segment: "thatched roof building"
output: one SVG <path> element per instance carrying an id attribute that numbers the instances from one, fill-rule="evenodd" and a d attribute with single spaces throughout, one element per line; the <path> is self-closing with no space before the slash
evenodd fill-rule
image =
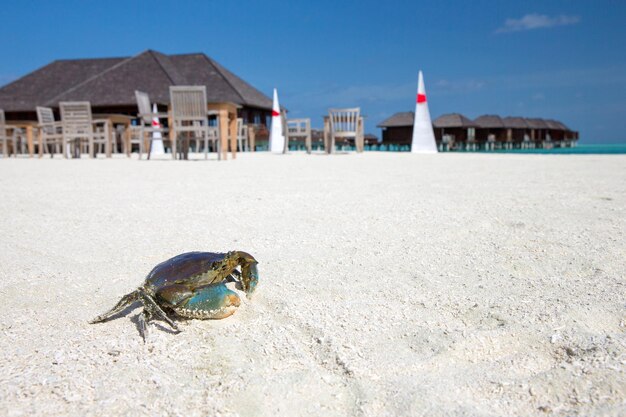
<path id="1" fill-rule="evenodd" d="M 4 109 L 9 119 L 22 119 L 29 116 L 34 116 L 36 106 L 58 107 L 59 101 L 90 101 L 93 108 L 100 112 L 110 112 L 136 114 L 137 110 L 135 95 L 135 90 L 143 91 L 149 94 L 151 101 L 161 105 L 169 105 L 169 87 L 175 85 L 205 85 L 207 89 L 207 98 L 209 103 L 234 103 L 249 111 L 257 111 L 264 114 L 271 112 L 272 100 L 245 81 L 202 53 L 174 55 L 166 55 L 150 49 L 132 57 L 89 59 L 57 60 L 5 86 L 0 89 L 0 108 Z"/>
<path id="2" fill-rule="evenodd" d="M 382 128 L 382 142 L 386 144 L 411 145 L 411 143 L 414 118 L 414 112 L 401 112 L 395 114 L 378 124 L 377 127 Z"/>
<path id="3" fill-rule="evenodd" d="M 541 130 L 548 129 L 548 127 L 546 123 L 543 119 L 539 118 L 528 118 L 526 119 L 525 119 L 527 123 L 529 128 L 534 129 Z"/>
<path id="4" fill-rule="evenodd" d="M 461 114 L 454 113 L 440 116 L 433 121 L 433 124 L 436 141 L 440 143 L 443 142 L 448 142 L 451 137 L 456 141 L 469 142 L 473 142 L 475 138 L 475 130 L 478 126 L 477 124 Z"/>
<path id="5" fill-rule="evenodd" d="M 433 121 L 433 127 L 438 129 L 453 128 L 461 128 L 478 127 L 478 125 L 463 115 L 457 113 L 453 113 L 440 116 Z"/>
<path id="6" fill-rule="evenodd" d="M 414 112 L 402 112 L 396 113 L 383 121 L 376 126 L 382 128 L 391 127 L 400 127 L 413 126 L 414 120 Z"/>
<path id="7" fill-rule="evenodd" d="M 515 117 L 509 116 L 503 118 L 497 115 L 483 115 L 478 117 L 473 121 L 461 114 L 453 113 L 440 116 L 433 121 L 433 126 L 438 146 L 445 138 L 449 143 L 461 144 L 476 143 L 481 145 L 488 141 L 495 141 L 495 143 L 514 143 L 516 147 L 525 140 L 540 142 L 547 139 L 559 141 L 578 140 L 578 133 L 572 131 L 561 122 L 549 119 Z M 395 114 L 378 124 L 382 130 L 383 143 L 401 145 L 410 144 L 411 140 L 414 115 L 414 112 L 401 112 Z"/>
<path id="8" fill-rule="evenodd" d="M 545 124 L 547 125 L 548 129 L 553 130 L 569 130 L 567 127 L 560 122 L 555 120 L 549 119 L 544 119 Z"/>
<path id="9" fill-rule="evenodd" d="M 504 123 L 501 117 L 497 115 L 481 115 L 473 121 L 481 128 L 486 129 L 501 129 L 505 128 Z"/>
<path id="10" fill-rule="evenodd" d="M 529 129 L 529 127 L 527 121 L 522 117 L 513 117 L 509 116 L 502 119 L 503 124 L 506 128 L 515 129 Z"/>

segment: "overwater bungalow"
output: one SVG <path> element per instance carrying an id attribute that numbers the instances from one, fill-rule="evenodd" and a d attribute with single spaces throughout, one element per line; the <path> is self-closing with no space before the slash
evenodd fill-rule
<path id="1" fill-rule="evenodd" d="M 382 129 L 382 143 L 385 145 L 391 145 L 406 146 L 410 147 L 411 143 L 414 119 L 414 112 L 403 112 L 397 113 L 379 123 L 377 126 Z"/>
<path id="2" fill-rule="evenodd" d="M 478 126 L 477 133 L 477 139 L 479 143 L 483 144 L 483 149 L 487 150 L 502 149 L 508 148 L 509 144 L 507 140 L 507 130 L 501 117 L 497 115 L 483 115 L 476 118 L 474 121 Z"/>
<path id="3" fill-rule="evenodd" d="M 544 120 L 540 118 L 526 118 L 526 121 L 531 131 L 531 139 L 535 144 L 536 148 L 552 148 L 550 141 L 548 133 L 548 127 Z"/>
<path id="4" fill-rule="evenodd" d="M 466 117 L 457 113 L 443 115 L 434 120 L 433 124 L 436 142 L 440 151 L 455 150 L 478 150 L 478 143 L 476 139 L 476 129 L 478 125 Z"/>
<path id="5" fill-rule="evenodd" d="M 549 136 L 551 142 L 557 147 L 569 147 L 573 145 L 578 139 L 578 132 L 574 132 L 565 125 L 562 122 L 550 119 L 546 119 L 545 122 L 548 128 L 547 133 Z"/>
<path id="6" fill-rule="evenodd" d="M 530 140 L 531 130 L 526 119 L 522 117 L 513 117 L 509 116 L 502 119 L 504 125 L 506 129 L 507 141 L 513 148 L 520 149 L 528 149 L 535 148 L 535 143 Z"/>
<path id="7" fill-rule="evenodd" d="M 559 121 L 548 119 L 516 117 L 509 116 L 503 118 L 498 115 L 482 115 L 473 120 L 457 113 L 441 115 L 433 121 L 433 126 L 438 149 L 442 151 L 457 150 L 467 151 L 482 150 L 548 148 L 557 147 L 572 147 L 576 145 L 578 138 L 578 132 L 573 131 Z M 395 114 L 378 124 L 382 131 L 382 145 L 390 147 L 396 146 L 405 147 L 411 144 L 414 112 L 401 112 Z"/>

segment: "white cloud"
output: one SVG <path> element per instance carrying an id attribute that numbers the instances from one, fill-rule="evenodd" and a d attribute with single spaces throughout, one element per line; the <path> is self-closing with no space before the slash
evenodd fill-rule
<path id="1" fill-rule="evenodd" d="M 579 16 L 573 16 L 561 15 L 553 17 L 532 13 L 533 14 L 528 14 L 518 19 L 514 19 L 510 18 L 505 21 L 503 26 L 499 28 L 494 32 L 498 33 L 505 33 L 530 30 L 577 24 L 581 20 Z"/>

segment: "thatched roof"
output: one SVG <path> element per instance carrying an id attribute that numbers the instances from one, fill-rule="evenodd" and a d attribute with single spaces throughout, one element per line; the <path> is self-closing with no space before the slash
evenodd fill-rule
<path id="1" fill-rule="evenodd" d="M 454 113 L 450 114 L 443 115 L 439 117 L 433 121 L 433 126 L 436 128 L 459 128 L 478 127 L 475 123 L 466 117 L 458 113 Z"/>
<path id="2" fill-rule="evenodd" d="M 527 121 L 522 117 L 513 117 L 509 116 L 502 119 L 504 126 L 504 127 L 508 128 L 517 129 L 528 129 L 529 127 Z"/>
<path id="3" fill-rule="evenodd" d="M 414 123 L 414 112 L 399 112 L 386 119 L 377 125 L 377 127 L 412 127 Z"/>
<path id="4" fill-rule="evenodd" d="M 548 129 L 555 130 L 559 130 L 570 131 L 570 129 L 562 123 L 559 121 L 551 119 L 544 119 L 544 121 L 548 127 Z"/>
<path id="5" fill-rule="evenodd" d="M 527 118 L 526 121 L 530 129 L 548 129 L 548 127 L 544 120 L 540 118 Z"/>
<path id="6" fill-rule="evenodd" d="M 560 124 L 554 120 L 544 119 L 544 121 L 548 127 L 548 129 L 555 130 L 562 130 L 562 128 Z"/>
<path id="7" fill-rule="evenodd" d="M 556 120 L 550 119 L 546 120 L 546 122 L 551 122 L 549 123 L 553 126 L 557 126 L 554 129 L 562 130 L 567 131 L 571 131 L 571 129 L 569 127 L 565 125 L 561 122 Z"/>
<path id="8" fill-rule="evenodd" d="M 149 93 L 151 101 L 161 104 L 169 104 L 169 85 L 205 85 L 207 89 L 207 98 L 209 102 L 227 102 L 269 110 L 272 106 L 272 100 L 204 54 L 165 55 L 155 51 L 148 50 L 132 57 L 92 59 L 64 60 L 55 61 L 5 86 L 0 89 L 0 107 L 7 111 L 33 111 L 37 105 L 44 106 L 57 107 L 59 101 L 82 100 L 90 101 L 93 106 L 136 106 L 135 89 Z"/>
<path id="9" fill-rule="evenodd" d="M 482 115 L 475 119 L 474 122 L 476 124 L 481 128 L 505 128 L 503 121 L 500 116 L 496 115 Z"/>
<path id="10" fill-rule="evenodd" d="M 561 122 L 552 119 L 546 120 L 538 118 L 508 117 L 502 118 L 497 115 L 483 115 L 477 118 L 473 121 L 462 115 L 457 113 L 453 113 L 440 116 L 433 121 L 433 128 L 468 128 L 473 127 L 487 129 L 501 128 L 512 129 L 546 129 L 572 131 Z M 414 112 L 399 112 L 386 119 L 376 126 L 380 127 L 412 127 L 414 122 Z"/>

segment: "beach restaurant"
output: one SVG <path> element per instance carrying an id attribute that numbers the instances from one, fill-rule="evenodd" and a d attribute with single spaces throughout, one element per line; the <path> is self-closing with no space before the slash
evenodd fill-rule
<path id="1" fill-rule="evenodd" d="M 540 148 L 544 149 L 572 147 L 576 147 L 579 135 L 577 131 L 573 131 L 561 122 L 549 119 L 516 117 L 501 117 L 497 115 L 483 115 L 472 120 L 459 113 L 444 114 L 433 121 L 433 127 L 438 149 L 442 151 L 458 150 L 465 151 L 510 149 L 531 149 Z M 379 123 L 378 127 L 382 129 L 382 146 L 395 146 L 401 149 L 410 147 L 413 128 L 414 112 L 399 112 Z"/>
<path id="2" fill-rule="evenodd" d="M 129 153 L 131 138 L 123 135 L 138 117 L 138 98 L 136 92 L 143 92 L 157 107 L 157 114 L 164 116 L 162 123 L 171 125 L 171 87 L 186 86 L 204 86 L 207 109 L 213 111 L 225 132 L 221 137 L 230 136 L 232 141 L 221 148 L 233 147 L 236 129 L 242 130 L 244 126 L 254 126 L 258 141 L 266 135 L 272 112 L 272 100 L 254 87 L 203 53 L 167 55 L 150 49 L 131 57 L 57 60 L 0 88 L 0 109 L 4 110 L 7 128 L 21 129 L 24 133 L 29 152 L 32 156 L 36 148 L 42 153 L 41 139 L 42 123 L 58 121 L 61 115 L 60 103 L 88 102 L 93 120 L 101 120 L 109 135 L 113 136 L 110 152 L 122 151 Z M 52 113 L 47 113 L 53 120 L 42 121 L 37 108 L 52 109 Z"/>

